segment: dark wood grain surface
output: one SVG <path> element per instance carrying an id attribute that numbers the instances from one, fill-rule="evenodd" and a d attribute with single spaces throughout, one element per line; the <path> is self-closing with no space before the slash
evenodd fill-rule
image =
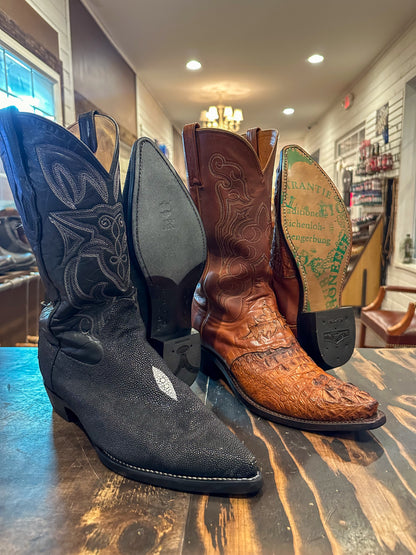
<path id="1" fill-rule="evenodd" d="M 102 554 L 179 554 L 313 554 L 346 553 L 357 554 L 416 554 L 416 350 L 357 350 L 349 363 L 333 372 L 367 390 L 377 398 L 387 415 L 387 425 L 374 431 L 354 434 L 319 434 L 298 431 L 270 423 L 247 412 L 224 385 L 200 375 L 192 389 L 238 436 L 256 456 L 264 476 L 264 490 L 250 498 L 229 498 L 180 493 L 132 482 L 107 470 L 100 462 L 82 431 L 52 412 L 38 369 L 36 349 L 1 348 L 0 353 L 0 553 Z"/>

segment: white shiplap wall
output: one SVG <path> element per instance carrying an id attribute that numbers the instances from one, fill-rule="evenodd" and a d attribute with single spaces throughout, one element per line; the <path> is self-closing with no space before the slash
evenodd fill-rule
<path id="1" fill-rule="evenodd" d="M 63 65 L 64 123 L 68 125 L 75 121 L 74 88 L 73 88 L 71 48 L 68 0 L 26 0 L 29 5 L 41 15 L 43 19 L 57 31 L 59 43 L 59 55 Z"/>
<path id="2" fill-rule="evenodd" d="M 152 139 L 156 139 L 161 144 L 165 144 L 169 152 L 169 160 L 174 160 L 173 151 L 174 145 L 172 124 L 168 117 L 164 112 L 162 108 L 151 94 L 139 77 L 136 77 L 136 83 L 137 105 L 137 122 L 138 136 L 146 136 Z"/>
<path id="3" fill-rule="evenodd" d="M 345 93 L 352 92 L 355 98 L 353 106 L 345 112 L 341 105 L 342 94 L 339 100 L 305 136 L 305 148 L 311 152 L 320 149 L 320 163 L 331 177 L 335 178 L 335 142 L 364 121 L 366 128 L 366 138 L 376 140 L 375 131 L 376 111 L 385 104 L 389 104 L 390 147 L 396 159 L 395 170 L 387 175 L 398 174 L 399 164 L 406 164 L 406 160 L 402 158 L 401 140 L 402 136 L 404 91 L 406 83 L 416 76 L 416 23 L 413 23 L 390 47 L 383 52 L 375 62 Z M 389 269 L 387 284 L 416 285 L 416 269 L 402 269 L 396 260 Z M 388 297 L 386 307 L 402 309 L 407 307 L 409 296 L 395 294 Z M 414 180 L 412 191 L 402 189 L 399 181 L 399 206 L 405 194 L 405 202 L 415 206 L 416 186 Z M 404 238 L 395 233 L 395 251 L 398 251 L 400 242 Z"/>

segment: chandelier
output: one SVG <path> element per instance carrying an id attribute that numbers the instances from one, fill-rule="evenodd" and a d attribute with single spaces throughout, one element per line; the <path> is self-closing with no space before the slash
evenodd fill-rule
<path id="1" fill-rule="evenodd" d="M 243 114 L 241 109 L 234 109 L 230 106 L 219 105 L 217 106 L 210 106 L 209 109 L 201 112 L 200 119 L 201 127 L 205 127 L 218 128 L 236 132 L 239 130 L 240 122 L 243 121 Z"/>

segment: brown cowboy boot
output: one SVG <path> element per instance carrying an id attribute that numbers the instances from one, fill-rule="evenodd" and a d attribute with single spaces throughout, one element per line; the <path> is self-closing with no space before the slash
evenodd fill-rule
<path id="1" fill-rule="evenodd" d="M 353 352 L 355 341 L 355 321 L 352 307 L 340 307 L 341 294 L 350 258 L 352 232 L 350 220 L 344 203 L 332 181 L 317 163 L 300 146 L 290 145 L 282 148 L 276 185 L 275 202 L 275 227 L 271 258 L 273 273 L 273 285 L 280 311 L 303 348 L 321 368 L 328 369 L 347 363 Z"/>
<path id="2" fill-rule="evenodd" d="M 271 269 L 269 265 L 269 242 L 271 223 L 270 192 L 266 177 L 272 170 L 277 132 L 270 132 L 270 156 L 262 161 L 249 142 L 241 136 L 219 129 L 199 129 L 198 123 L 185 126 L 183 135 L 189 182 L 191 193 L 199 211 L 206 231 L 208 251 L 207 264 L 194 296 L 193 311 L 193 326 L 199 330 L 203 347 L 203 366 L 208 371 L 214 366 L 221 371 L 237 396 L 254 412 L 268 419 L 297 428 L 318 431 L 348 431 L 375 428 L 385 423 L 385 415 L 377 410 L 378 403 L 366 393 L 329 375 L 317 366 L 304 352 L 277 309 L 276 298 L 271 287 Z"/>

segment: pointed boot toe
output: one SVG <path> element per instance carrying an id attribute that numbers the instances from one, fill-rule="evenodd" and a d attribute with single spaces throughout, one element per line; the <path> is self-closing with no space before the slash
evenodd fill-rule
<path id="1" fill-rule="evenodd" d="M 206 258 L 206 239 L 201 220 L 190 195 L 173 167 L 152 140 L 144 137 L 135 142 L 133 147 L 123 195 L 123 199 L 130 253 L 133 268 L 132 275 L 136 287 L 147 292 L 140 303 L 147 331 L 148 340 L 164 359 L 172 371 L 188 384 L 194 382 L 200 366 L 200 334 L 191 326 L 191 307 L 194 290 L 203 270 Z"/>
<path id="2" fill-rule="evenodd" d="M 101 338 L 107 345 L 116 338 L 119 345 L 122 341 L 125 351 L 133 354 L 128 356 L 129 372 L 123 371 L 123 361 L 117 351 L 103 353 L 102 365 L 113 369 L 113 374 L 104 381 L 97 380 L 93 392 L 87 385 L 92 368 L 82 363 L 84 373 L 85 387 L 79 392 L 71 386 L 75 376 L 79 376 L 80 363 L 61 353 L 55 362 L 61 370 L 54 379 L 53 392 L 47 387 L 48 394 L 55 409 L 65 420 L 78 422 L 86 432 L 101 461 L 110 469 L 133 480 L 177 490 L 210 494 L 235 495 L 256 493 L 262 486 L 262 478 L 253 456 L 233 434 L 200 401 L 181 380 L 171 373 L 163 361 L 145 341 L 143 334 L 130 324 L 135 313 L 128 302 L 123 301 L 123 316 L 119 315 L 117 322 L 109 321 L 102 330 Z M 123 340 L 117 330 L 120 326 L 129 337 Z M 42 359 L 47 356 L 45 349 L 41 348 Z M 123 383 L 118 382 L 123 375 Z"/>
<path id="3" fill-rule="evenodd" d="M 215 351 L 203 346 L 203 367 L 206 372 L 212 374 L 212 368 L 216 367 L 225 378 L 238 398 L 253 412 L 272 421 L 291 427 L 312 431 L 323 432 L 327 431 L 350 432 L 376 428 L 384 424 L 386 420 L 384 413 L 378 410 L 378 402 L 366 392 L 329 374 L 317 366 L 303 350 L 281 317 L 278 325 L 279 316 L 277 312 L 274 320 L 275 326 L 272 341 L 275 345 L 263 352 L 257 351 L 252 344 L 246 353 L 238 357 L 230 364 Z"/>

